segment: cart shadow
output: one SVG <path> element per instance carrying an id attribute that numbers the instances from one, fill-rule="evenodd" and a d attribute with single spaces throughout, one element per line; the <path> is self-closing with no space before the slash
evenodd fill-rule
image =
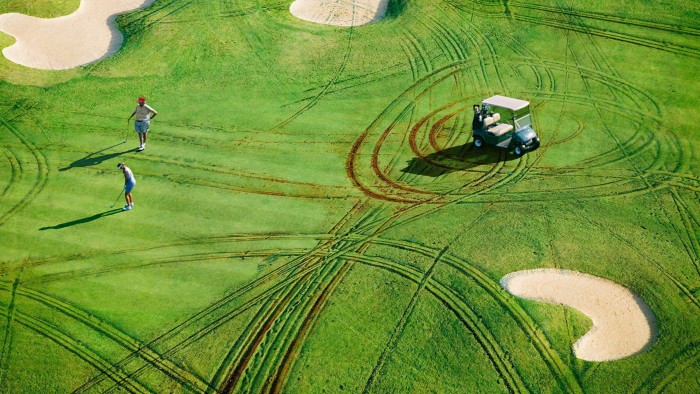
<path id="1" fill-rule="evenodd" d="M 123 151 L 100 155 L 99 154 L 124 143 L 123 142 L 100 150 L 96 152 L 90 154 L 84 157 L 73 162 L 66 167 L 58 169 L 60 171 L 64 171 L 69 170 L 73 168 L 86 167 L 94 166 L 100 164 L 105 161 L 118 157 L 122 155 L 137 150 L 135 149 L 130 149 Z"/>
<path id="2" fill-rule="evenodd" d="M 399 171 L 407 173 L 432 177 L 437 177 L 454 172 L 464 171 L 483 166 L 491 166 L 502 161 L 510 161 L 518 158 L 513 155 L 508 155 L 506 151 L 502 149 L 487 146 L 479 149 L 473 147 L 472 142 L 467 144 L 450 147 L 430 154 L 422 158 L 413 158 L 407 162 L 407 166 Z"/>
<path id="3" fill-rule="evenodd" d="M 55 230 L 73 226 L 90 222 L 104 217 L 113 215 L 122 212 L 122 208 L 116 208 L 118 209 L 113 209 L 103 212 L 87 217 L 67 222 L 52 226 L 43 227 L 39 229 L 40 231 L 49 230 Z"/>

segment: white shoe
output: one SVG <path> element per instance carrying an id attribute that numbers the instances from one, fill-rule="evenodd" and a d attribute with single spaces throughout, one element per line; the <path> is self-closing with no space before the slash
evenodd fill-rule
<path id="1" fill-rule="evenodd" d="M 123 211 L 127 211 L 132 209 L 133 208 L 129 205 L 125 205 L 122 209 Z"/>
<path id="2" fill-rule="evenodd" d="M 137 149 L 138 151 L 142 151 L 144 149 L 144 145 L 142 144 L 140 145 L 139 145 Z"/>
<path id="3" fill-rule="evenodd" d="M 128 205 L 133 208 L 134 204 L 134 202 L 132 202 Z"/>

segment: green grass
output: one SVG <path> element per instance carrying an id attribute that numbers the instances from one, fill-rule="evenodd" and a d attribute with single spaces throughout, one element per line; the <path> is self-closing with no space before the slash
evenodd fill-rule
<path id="1" fill-rule="evenodd" d="M 360 392 L 697 392 L 700 291 L 700 183 L 698 121 L 699 6 L 692 2 L 528 2 L 392 1 L 386 20 L 352 30 L 295 20 L 288 12 L 289 2 L 255 1 L 182 2 L 165 0 L 117 19 L 126 39 L 123 48 L 110 59 L 75 69 L 55 72 L 29 69 L 0 58 L 0 390 L 4 392 Z M 547 267 L 569 269 L 603 277 L 632 289 L 652 308 L 658 323 L 659 337 L 648 351 L 619 361 L 592 363 L 574 358 L 570 346 L 590 328 L 590 321 L 575 310 L 514 298 L 499 287 L 498 280 L 512 271 Z M 530 100 L 543 147 L 518 159 L 502 151 L 470 149 L 469 106 L 495 93 Z M 157 111 L 146 151 L 136 154 L 137 138 L 125 122 L 142 94 Z M 135 209 L 127 214 L 109 210 L 124 180 L 115 167 L 122 160 L 136 173 Z M 78 2 L 22 2 L 3 2 L 0 12 L 23 12 L 48 17 L 70 13 Z M 0 36 L 0 46 L 12 45 L 12 37 Z"/>
<path id="2" fill-rule="evenodd" d="M 53 18 L 69 14 L 78 9 L 81 0 L 35 0 L 31 1 L 21 0 L 5 0 L 0 5 L 0 14 L 14 12 L 21 13 L 42 18 Z"/>

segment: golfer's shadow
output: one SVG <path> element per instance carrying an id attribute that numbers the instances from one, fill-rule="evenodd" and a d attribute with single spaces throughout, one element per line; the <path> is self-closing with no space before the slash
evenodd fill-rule
<path id="1" fill-rule="evenodd" d="M 42 230 L 41 231 L 54 229 L 55 230 L 73 226 L 90 222 L 104 217 L 113 215 L 122 212 L 121 208 L 117 209 L 113 209 L 100 213 L 87 217 L 63 223 L 52 226 L 43 227 L 38 230 Z"/>
<path id="2" fill-rule="evenodd" d="M 71 163 L 68 167 L 60 168 L 59 171 L 65 171 L 71 169 L 71 168 L 86 167 L 97 165 L 107 160 L 109 160 L 122 155 L 126 153 L 134 151 L 136 149 L 129 149 L 124 151 L 111 153 L 107 154 L 99 155 L 101 153 L 124 143 L 122 142 L 90 154 Z"/>
<path id="3" fill-rule="evenodd" d="M 422 158 L 414 158 L 408 161 L 406 167 L 400 171 L 407 173 L 432 177 L 436 177 L 454 172 L 464 171 L 481 166 L 491 166 L 501 161 L 508 161 L 517 158 L 507 154 L 505 150 L 486 146 L 479 149 L 475 148 L 470 141 L 467 144 L 450 147 L 430 154 Z"/>

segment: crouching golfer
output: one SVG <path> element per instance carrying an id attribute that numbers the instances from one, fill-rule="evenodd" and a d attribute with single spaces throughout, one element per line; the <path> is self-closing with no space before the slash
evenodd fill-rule
<path id="1" fill-rule="evenodd" d="M 150 120 L 156 117 L 157 111 L 148 105 L 146 103 L 146 99 L 143 97 L 139 97 L 137 101 L 138 104 L 134 111 L 128 119 L 129 122 L 135 114 L 136 118 L 134 127 L 139 136 L 140 144 L 137 149 L 140 151 L 144 150 L 146 146 L 147 135 L 150 125 Z"/>
<path id="2" fill-rule="evenodd" d="M 124 189 L 126 204 L 123 208 L 124 212 L 132 209 L 134 205 L 133 198 L 131 193 L 136 183 L 134 175 L 131 169 L 127 167 L 124 163 L 119 163 L 117 167 L 122 170 L 125 180 Z"/>

